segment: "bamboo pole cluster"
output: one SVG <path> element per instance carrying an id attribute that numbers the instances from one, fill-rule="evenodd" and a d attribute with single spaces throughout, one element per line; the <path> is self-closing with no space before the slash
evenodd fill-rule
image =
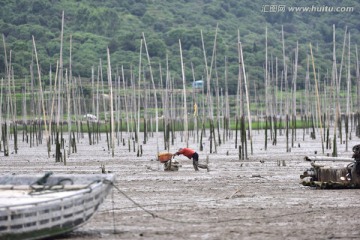
<path id="1" fill-rule="evenodd" d="M 181 88 L 169 67 L 169 59 L 166 55 L 166 71 L 159 62 L 157 76 L 152 68 L 156 68 L 150 57 L 144 32 L 141 37 L 137 71 L 133 64 L 125 75 L 124 65 L 112 67 L 110 50 L 106 49 L 108 63 L 104 67 L 100 58 L 97 66 L 91 67 L 90 93 L 86 93 L 84 79 L 72 75 L 72 39 L 70 35 L 69 66 L 63 66 L 64 11 L 62 17 L 59 59 L 56 63 L 56 72 L 53 80 L 51 65 L 49 73 L 49 85 L 44 86 L 41 68 L 41 59 L 38 59 L 35 36 L 32 37 L 34 59 L 30 64 L 30 81 L 26 80 L 22 88 L 21 115 L 17 109 L 18 100 L 16 96 L 14 75 L 11 62 L 11 49 L 7 56 L 5 37 L 3 36 L 6 79 L 1 79 L 0 105 L 1 139 L 0 147 L 5 156 L 9 155 L 9 141 L 13 136 L 15 153 L 17 148 L 18 125 L 23 130 L 23 141 L 29 142 L 30 148 L 39 145 L 45 140 L 48 151 L 48 157 L 52 156 L 52 147 L 55 146 L 55 161 L 66 163 L 66 157 L 77 152 L 76 143 L 87 135 L 89 144 L 93 145 L 102 140 L 100 133 L 105 132 L 108 150 L 114 158 L 116 147 L 124 147 L 142 157 L 142 145 L 147 143 L 150 137 L 156 136 L 156 153 L 163 149 L 170 151 L 171 147 L 175 147 L 175 139 L 179 137 L 184 146 L 189 146 L 189 141 L 193 140 L 202 152 L 205 143 L 209 143 L 209 153 L 216 153 L 222 143 L 232 141 L 239 152 L 239 160 L 248 159 L 248 149 L 251 155 L 255 153 L 253 147 L 254 129 L 264 129 L 264 150 L 269 148 L 268 140 L 277 145 L 277 137 L 285 131 L 286 139 L 286 152 L 290 152 L 298 139 L 296 135 L 300 117 L 303 130 L 302 141 L 308 135 L 314 139 L 319 135 L 323 150 L 333 148 L 333 156 L 337 156 L 337 144 L 346 144 L 346 148 L 352 132 L 360 136 L 359 124 L 360 114 L 354 105 L 360 105 L 360 78 L 357 45 L 353 55 L 351 51 L 350 33 L 345 30 L 340 67 L 336 54 L 335 27 L 333 25 L 333 63 L 330 76 L 321 76 L 311 42 L 307 51 L 307 64 L 305 72 L 304 88 L 300 90 L 304 97 L 297 97 L 299 89 L 298 79 L 300 47 L 298 41 L 291 54 L 287 52 L 284 30 L 281 31 L 282 56 L 275 56 L 268 50 L 268 31 L 265 27 L 265 52 L 263 88 L 259 87 L 247 71 L 246 60 L 239 30 L 237 34 L 238 66 L 237 91 L 236 96 L 230 96 L 228 86 L 228 62 L 225 56 L 224 79 L 220 79 L 218 70 L 217 51 L 218 25 L 215 30 L 211 56 L 209 59 L 202 31 L 200 32 L 204 61 L 204 85 L 200 88 L 188 86 L 196 81 L 193 63 L 191 63 L 192 79 L 187 79 L 185 72 L 187 66 L 183 55 L 181 39 L 179 39 L 179 56 L 181 75 Z M 346 79 L 346 89 L 341 89 L 341 79 Z M 106 67 L 107 83 L 104 79 L 103 71 Z M 343 141 L 342 124 L 344 124 L 345 136 Z M 330 127 L 334 135 L 331 143 L 330 134 Z M 342 91 L 346 93 L 345 102 L 341 95 Z M 354 81 L 357 92 L 352 91 Z M 341 76 L 346 66 L 345 77 Z M 158 132 L 162 132 L 163 137 L 159 138 Z M 67 138 L 63 137 L 67 130 Z"/>

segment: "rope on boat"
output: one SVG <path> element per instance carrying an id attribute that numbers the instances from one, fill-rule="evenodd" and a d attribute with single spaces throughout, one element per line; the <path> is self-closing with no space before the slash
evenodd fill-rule
<path id="1" fill-rule="evenodd" d="M 58 192 L 68 191 L 72 191 L 75 189 L 66 189 L 64 184 L 63 183 L 67 181 L 69 181 L 72 186 L 74 181 L 70 178 L 62 178 L 58 180 L 55 184 L 46 184 L 47 181 L 49 177 L 54 173 L 50 172 L 49 172 L 44 175 L 44 176 L 40 178 L 32 184 L 31 183 L 30 188 L 33 190 L 29 192 L 29 195 L 38 195 L 51 193 Z M 92 190 L 91 185 L 99 182 L 103 180 L 95 180 L 83 187 L 78 188 L 77 190 L 88 189 L 90 193 Z"/>

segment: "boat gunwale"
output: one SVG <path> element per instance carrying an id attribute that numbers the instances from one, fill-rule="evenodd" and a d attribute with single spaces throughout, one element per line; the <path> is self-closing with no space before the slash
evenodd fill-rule
<path id="1" fill-rule="evenodd" d="M 88 185 L 82 189 L 70 190 L 66 192 L 74 192 L 73 194 L 61 197 L 54 197 L 53 199 L 49 199 L 43 200 L 39 199 L 39 201 L 29 203 L 13 204 L 6 205 L 2 206 L 0 204 L 0 214 L 2 210 L 3 211 L 13 210 L 14 207 L 15 209 L 14 210 L 19 210 L 23 209 L 20 207 L 25 207 L 33 205 L 37 207 L 41 207 L 41 205 L 45 205 L 50 204 L 57 201 L 63 201 L 64 199 L 68 199 L 77 197 L 79 195 L 83 195 L 87 193 L 89 193 L 97 189 L 105 184 L 112 184 L 114 176 L 112 175 L 105 175 L 105 177 L 104 178 L 95 180 Z M 59 193 L 55 191 L 53 192 L 48 192 L 43 194 L 54 194 Z M 65 192 L 63 191 L 58 191 L 61 192 Z M 37 195 L 32 195 L 35 196 Z M 2 215 L 1 213 L 0 216 Z"/>
<path id="2" fill-rule="evenodd" d="M 112 185 L 115 180 L 115 176 L 110 174 L 98 179 L 89 179 L 94 181 L 90 182 L 84 189 L 70 190 L 75 193 L 61 197 L 56 197 L 53 199 L 35 202 L 36 203 L 28 203 L 5 206 L 0 208 L 0 217 L 2 216 L 9 215 L 9 213 L 18 211 L 23 212 L 20 214 L 25 214 L 28 209 L 33 208 L 38 210 L 48 208 L 53 205 L 66 202 L 68 203 L 72 202 L 73 204 L 80 199 L 88 200 L 86 199 L 92 199 L 92 206 L 86 210 L 87 213 L 81 218 L 75 218 L 66 224 L 72 224 L 64 229 L 63 223 L 61 223 L 60 227 L 52 226 L 46 229 L 50 230 L 51 228 L 52 233 L 43 232 L 43 229 L 28 229 L 31 231 L 9 232 L 0 232 L 0 238 L 5 237 L 8 239 L 18 239 L 19 236 L 23 236 L 26 239 L 41 239 L 61 235 L 65 233 L 70 232 L 86 223 L 95 213 L 99 205 L 103 202 L 111 188 Z M 90 208 L 94 208 L 91 212 L 87 212 Z M 46 194 L 50 194 L 53 192 L 49 192 Z M 72 208 L 76 205 L 72 205 Z M 79 219 L 82 219 L 79 223 Z"/>

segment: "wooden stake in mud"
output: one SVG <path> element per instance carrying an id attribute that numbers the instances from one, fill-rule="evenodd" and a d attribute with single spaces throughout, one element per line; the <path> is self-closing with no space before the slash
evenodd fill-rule
<path id="1" fill-rule="evenodd" d="M 266 115 L 265 120 L 265 131 L 264 129 L 265 133 L 264 136 L 265 134 L 265 150 L 267 150 L 267 146 L 268 132 L 268 118 Z"/>
<path id="2" fill-rule="evenodd" d="M 273 117 L 274 131 L 274 136 L 273 140 L 272 145 L 276 145 L 277 143 L 277 131 L 278 125 L 276 116 Z"/>
<path id="3" fill-rule="evenodd" d="M 247 149 L 246 132 L 246 126 L 244 115 L 241 118 L 241 127 L 240 131 L 241 137 L 241 150 L 242 148 L 241 154 L 241 158 L 242 160 L 247 159 L 248 154 L 247 153 Z"/>
<path id="4" fill-rule="evenodd" d="M 9 156 L 9 152 L 8 135 L 8 127 L 6 122 L 6 120 L 2 126 L 1 133 L 2 131 L 2 137 L 4 149 L 4 156 Z"/>

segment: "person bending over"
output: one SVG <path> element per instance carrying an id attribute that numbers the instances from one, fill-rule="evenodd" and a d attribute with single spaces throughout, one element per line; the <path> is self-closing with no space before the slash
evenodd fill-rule
<path id="1" fill-rule="evenodd" d="M 208 169 L 208 166 L 205 164 L 200 164 L 198 163 L 199 157 L 198 153 L 194 150 L 190 148 L 181 148 L 173 155 L 183 155 L 190 159 L 193 159 L 193 164 L 195 171 L 199 171 L 198 167 L 199 168 Z"/>

